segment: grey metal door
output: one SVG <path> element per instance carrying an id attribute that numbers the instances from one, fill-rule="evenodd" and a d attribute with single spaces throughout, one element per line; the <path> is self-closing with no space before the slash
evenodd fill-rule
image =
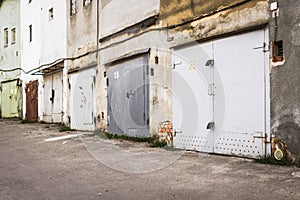
<path id="1" fill-rule="evenodd" d="M 147 137 L 149 136 L 149 106 L 148 63 L 148 56 L 146 53 L 145 55 L 136 57 L 129 60 L 118 62 L 108 67 L 108 130 L 110 133 L 123 134 L 130 136 Z"/>

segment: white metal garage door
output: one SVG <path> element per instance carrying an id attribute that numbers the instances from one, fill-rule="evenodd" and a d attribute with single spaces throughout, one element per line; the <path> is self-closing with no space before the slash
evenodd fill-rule
<path id="1" fill-rule="evenodd" d="M 60 123 L 62 122 L 63 110 L 63 71 L 61 71 L 46 75 L 44 77 L 44 106 L 43 119 L 45 122 L 54 123 Z"/>
<path id="2" fill-rule="evenodd" d="M 178 148 L 233 155 L 238 155 L 250 157 L 258 157 L 265 154 L 265 136 L 269 137 L 269 113 L 267 93 L 268 93 L 268 68 L 267 64 L 268 55 L 265 51 L 264 45 L 267 41 L 267 32 L 263 30 L 252 32 L 217 40 L 202 44 L 174 50 L 173 59 L 173 83 L 174 141 L 174 146 Z"/>
<path id="3" fill-rule="evenodd" d="M 92 131 L 95 129 L 94 121 L 95 93 L 95 69 L 88 69 L 90 70 L 81 71 L 75 74 L 71 74 L 70 77 L 71 92 L 70 101 L 71 129 L 81 130 Z"/>

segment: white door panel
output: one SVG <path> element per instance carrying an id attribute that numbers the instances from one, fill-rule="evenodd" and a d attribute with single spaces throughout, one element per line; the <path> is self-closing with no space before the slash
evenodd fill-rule
<path id="1" fill-rule="evenodd" d="M 267 125 L 269 120 L 266 106 L 268 101 L 267 96 L 268 91 L 266 85 L 268 71 L 267 60 L 269 55 L 262 50 L 267 36 L 265 29 L 252 32 L 217 40 L 211 42 L 178 49 L 173 51 L 173 72 L 172 70 L 173 96 L 174 146 L 179 148 L 234 155 L 238 155 L 250 157 L 258 157 L 265 154 L 264 136 L 269 135 Z M 209 121 L 212 124 L 211 129 L 207 129 Z M 213 62 L 206 62 L 211 59 Z"/>
<path id="2" fill-rule="evenodd" d="M 207 60 L 212 59 L 212 47 L 211 42 L 200 46 L 198 45 L 190 48 L 174 51 L 173 56 L 173 69 L 172 73 L 173 97 L 173 102 L 174 134 L 175 134 L 174 141 L 174 146 L 178 148 L 211 152 L 213 151 L 213 132 L 206 127 L 208 123 L 213 120 L 213 111 L 212 96 L 208 95 L 208 89 L 213 80 L 212 77 L 212 68 L 206 65 Z"/>
<path id="3" fill-rule="evenodd" d="M 86 71 L 82 71 L 76 74 L 72 74 L 70 77 L 71 91 L 70 103 L 71 125 L 72 129 L 80 130 L 93 131 L 94 129 L 94 110 L 93 112 L 94 104 L 94 84 L 95 70 L 91 69 Z"/>

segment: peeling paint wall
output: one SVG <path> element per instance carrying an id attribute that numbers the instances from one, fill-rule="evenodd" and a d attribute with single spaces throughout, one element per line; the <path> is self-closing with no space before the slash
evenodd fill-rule
<path id="1" fill-rule="evenodd" d="M 1 3 L 0 9 L 0 69 L 10 69 L 19 68 L 21 64 L 21 51 L 20 53 L 21 45 L 21 39 L 20 16 L 20 0 L 8 1 L 10 0 L 6 0 Z M 15 71 L 11 72 L 0 72 L 0 82 L 7 80 L 12 80 L 16 78 L 20 77 L 20 71 Z M 12 29 L 15 28 L 16 32 L 16 40 L 13 44 L 12 37 Z M 6 47 L 5 40 L 4 29 L 7 29 L 8 33 L 8 43 Z"/>
<path id="2" fill-rule="evenodd" d="M 179 1 L 165 1 L 163 0 L 161 4 L 161 13 L 160 17 L 162 21 L 163 26 L 177 26 L 169 32 L 169 36 L 174 46 L 197 40 L 204 40 L 212 37 L 244 30 L 260 26 L 268 23 L 269 16 L 268 9 L 268 1 L 264 0 L 238 0 L 232 1 L 226 0 L 218 1 L 216 0 L 207 2 L 203 0 Z"/>
<path id="3" fill-rule="evenodd" d="M 67 124 L 72 121 L 71 127 L 83 130 L 93 130 L 93 123 L 96 118 L 96 106 L 95 102 L 89 102 L 93 101 L 94 97 L 87 97 L 88 102 L 84 102 L 90 106 L 89 109 L 85 109 L 86 112 L 94 112 L 92 113 L 85 113 L 80 117 L 76 112 L 82 108 L 74 108 L 78 98 L 82 98 L 81 93 L 92 95 L 90 91 L 94 78 L 92 77 L 84 77 L 85 75 L 96 74 L 97 62 L 97 54 L 96 52 L 98 39 L 97 36 L 97 1 L 92 1 L 85 6 L 82 1 L 77 1 L 76 8 L 76 13 L 67 12 L 66 19 L 67 17 L 67 55 L 71 58 L 77 58 L 66 62 L 66 74 L 64 78 L 65 83 L 64 88 L 66 89 L 64 106 L 66 109 L 66 114 L 63 122 Z M 67 0 L 67 11 L 71 11 L 71 2 Z M 71 89 L 82 92 L 77 94 L 73 93 L 71 94 Z M 90 68 L 93 72 L 86 73 L 86 68 Z M 88 119 L 88 121 L 85 116 L 93 116 L 92 120 Z M 86 83 L 82 83 L 83 79 L 85 79 Z M 95 94 L 93 87 L 93 96 Z M 71 97 L 75 97 L 72 100 Z"/>
<path id="4" fill-rule="evenodd" d="M 158 14 L 159 10 L 160 2 L 159 0 L 133 0 L 129 1 L 111 0 L 102 1 L 101 34 L 101 36 L 106 36 L 118 31 L 127 27 L 135 24 L 151 16 Z"/>
<path id="5" fill-rule="evenodd" d="M 280 138 L 286 144 L 289 151 L 298 157 L 300 156 L 300 104 L 300 72 L 299 63 L 300 41 L 300 18 L 299 14 L 300 6 L 300 1 L 282 0 L 275 1 L 273 0 L 269 3 L 278 2 L 279 9 L 275 11 L 279 17 L 277 17 L 278 29 L 276 35 L 276 40 L 278 41 L 283 40 L 283 54 L 284 58 L 283 62 L 271 62 L 271 129 L 274 135 Z M 271 42 L 275 40 L 275 34 L 276 30 L 275 25 L 275 16 L 273 12 L 270 12 L 270 38 Z"/>
<path id="6" fill-rule="evenodd" d="M 170 74 L 171 56 L 166 34 L 159 31 L 146 31 L 158 27 L 158 21 L 146 28 L 134 27 L 132 31 L 131 29 L 116 36 L 113 36 L 106 41 L 100 44 L 100 48 L 104 49 L 100 51 L 99 58 L 100 67 L 97 79 L 101 81 L 97 90 L 97 111 L 100 117 L 100 122 L 97 126 L 105 129 L 107 124 L 107 92 L 106 79 L 105 75 L 109 66 L 109 61 L 117 59 L 134 52 L 143 49 L 148 48 L 150 49 L 148 66 L 149 72 L 149 114 L 150 118 L 149 125 L 151 135 L 156 135 L 159 131 L 159 124 L 163 121 L 171 120 L 172 116 L 171 103 L 171 92 L 170 88 L 171 80 Z M 158 15 L 160 6 L 158 1 L 115 1 L 102 1 L 101 21 L 100 36 L 105 36 L 135 25 L 147 18 Z"/>
<path id="7" fill-rule="evenodd" d="M 265 25 L 268 23 L 269 16 L 268 9 L 268 1 L 264 0 L 238 0 L 232 1 L 226 0 L 220 1 L 188 0 L 190 1 L 176 0 L 161 0 L 159 7 L 153 2 L 154 7 L 143 3 L 126 2 L 116 1 L 102 1 L 102 7 L 100 36 L 109 36 L 100 46 L 101 50 L 99 59 L 100 65 L 98 77 L 100 81 L 100 85 L 97 96 L 99 100 L 97 111 L 104 112 L 107 117 L 107 101 L 106 97 L 107 93 L 105 73 L 107 69 L 106 63 L 117 58 L 137 50 L 145 48 L 151 48 L 149 60 L 150 89 L 150 133 L 154 135 L 158 134 L 160 123 L 168 120 L 172 121 L 172 107 L 171 68 L 172 64 L 170 47 L 188 43 L 197 40 L 205 40 L 217 36 L 229 33 L 246 30 Z M 159 19 L 152 25 L 143 29 L 134 26 L 143 20 L 154 15 L 159 13 Z M 108 123 L 103 118 L 103 124 Z M 141 10 L 144 14 L 139 14 Z"/>
<path id="8" fill-rule="evenodd" d="M 20 13 L 20 0 L 13 0 L 15 1 L 8 0 L 4 0 L 6 1 L 1 1 L 0 6 L 0 69 L 7 70 L 16 68 L 20 68 L 21 64 L 21 36 Z M 4 113 L 5 109 L 9 112 L 16 112 L 12 110 L 16 109 L 22 111 L 21 107 L 17 108 L 18 103 L 15 106 L 11 107 L 7 110 L 8 106 L 6 96 L 4 89 L 8 83 L 4 84 L 1 84 L 2 81 L 14 80 L 21 77 L 21 72 L 17 70 L 16 71 L 6 72 L 0 72 L 0 117 L 7 117 L 11 116 Z M 4 29 L 7 29 L 8 37 L 8 45 L 5 44 L 5 36 Z M 12 30 L 15 29 L 16 37 L 14 43 L 12 36 Z M 10 88 L 13 90 L 18 90 L 19 92 L 19 87 L 15 85 L 14 88 Z M 20 99 L 16 100 L 22 102 L 22 95 L 16 96 Z M 19 112 L 16 113 L 18 114 L 14 114 L 15 117 L 20 117 Z"/>

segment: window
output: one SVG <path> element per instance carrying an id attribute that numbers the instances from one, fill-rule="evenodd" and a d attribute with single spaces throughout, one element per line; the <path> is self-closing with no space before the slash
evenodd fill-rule
<path id="1" fill-rule="evenodd" d="M 83 6 L 86 6 L 90 4 L 92 0 L 83 0 Z"/>
<path id="2" fill-rule="evenodd" d="M 280 62 L 284 60 L 283 44 L 283 43 L 282 39 L 281 41 L 277 41 L 273 42 L 272 47 L 272 53 L 273 55 L 272 54 L 273 59 L 272 57 L 273 62 Z"/>
<path id="3" fill-rule="evenodd" d="M 52 8 L 50 9 L 49 10 L 49 21 L 53 20 L 54 18 L 53 12 L 53 8 Z"/>
<path id="4" fill-rule="evenodd" d="M 32 40 L 32 25 L 29 25 L 29 42 L 33 41 Z"/>
<path id="5" fill-rule="evenodd" d="M 70 0 L 71 6 L 71 11 L 70 9 L 71 13 L 69 14 L 73 15 L 77 13 L 77 0 Z"/>
<path id="6" fill-rule="evenodd" d="M 15 44 L 16 42 L 16 30 L 17 29 L 13 28 L 11 30 L 11 44 Z"/>
<path id="7" fill-rule="evenodd" d="M 8 28 L 5 28 L 4 31 L 4 46 L 7 47 L 8 45 L 8 40 L 9 42 L 8 35 Z"/>

